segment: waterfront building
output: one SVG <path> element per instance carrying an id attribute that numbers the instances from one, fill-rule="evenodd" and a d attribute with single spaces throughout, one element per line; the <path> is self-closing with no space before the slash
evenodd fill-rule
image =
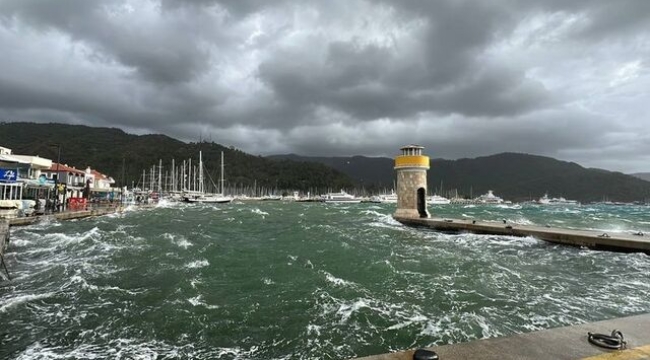
<path id="1" fill-rule="evenodd" d="M 45 199 L 49 194 L 54 185 L 38 182 L 41 175 L 41 171 L 48 169 L 51 165 L 52 161 L 38 156 L 13 154 L 11 149 L 0 146 L 0 201 L 2 201 L 0 207 L 13 216 L 21 212 L 25 214 L 31 213 L 36 206 L 37 199 Z"/>
<path id="2" fill-rule="evenodd" d="M 115 183 L 115 180 L 111 177 L 89 167 L 86 168 L 84 177 L 85 183 L 89 183 L 89 191 L 92 193 L 99 193 L 106 194 L 115 192 L 120 190 L 112 187 Z"/>
<path id="3" fill-rule="evenodd" d="M 42 171 L 42 175 L 43 181 L 58 183 L 58 200 L 65 205 L 66 200 L 72 198 L 83 198 L 83 191 L 86 184 L 85 171 L 83 171 L 67 165 L 53 162 L 50 168 Z"/>

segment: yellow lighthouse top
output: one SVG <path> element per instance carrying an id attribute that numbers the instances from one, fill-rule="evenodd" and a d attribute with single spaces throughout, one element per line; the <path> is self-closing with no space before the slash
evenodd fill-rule
<path id="1" fill-rule="evenodd" d="M 417 145 L 412 145 L 405 146 L 400 149 L 402 153 L 395 158 L 395 169 L 406 168 L 415 168 L 424 169 L 428 170 L 430 166 L 429 156 L 422 155 L 423 146 Z"/>

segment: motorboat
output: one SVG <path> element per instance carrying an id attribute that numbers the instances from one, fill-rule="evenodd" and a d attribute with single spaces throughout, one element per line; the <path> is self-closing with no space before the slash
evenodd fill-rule
<path id="1" fill-rule="evenodd" d="M 428 204 L 437 205 L 444 205 L 452 203 L 450 202 L 452 201 L 442 196 L 440 196 L 436 194 L 433 194 L 435 195 L 429 197 L 427 201 L 428 201 Z"/>
<path id="2" fill-rule="evenodd" d="M 347 193 L 343 190 L 339 191 L 341 192 L 335 193 L 330 193 L 321 196 L 321 201 L 328 203 L 360 203 L 361 199 L 358 198 L 353 195 Z"/>

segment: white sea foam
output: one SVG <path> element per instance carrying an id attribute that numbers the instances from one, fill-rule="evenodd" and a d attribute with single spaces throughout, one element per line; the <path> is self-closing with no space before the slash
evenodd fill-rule
<path id="1" fill-rule="evenodd" d="M 315 325 L 313 324 L 309 324 L 307 327 L 306 331 L 307 335 L 311 335 L 320 336 L 321 334 L 321 332 L 322 326 Z"/>
<path id="2" fill-rule="evenodd" d="M 12 247 L 25 247 L 30 245 L 34 243 L 33 242 L 28 240 L 20 239 L 10 239 Z"/>
<path id="3" fill-rule="evenodd" d="M 352 286 L 356 285 L 354 282 L 345 280 L 340 278 L 336 277 L 328 272 L 321 269 L 320 273 L 324 274 L 327 281 L 335 285 L 340 286 Z"/>
<path id="4" fill-rule="evenodd" d="M 182 235 L 176 235 L 168 233 L 165 233 L 161 235 L 164 238 L 171 241 L 174 244 L 185 249 L 186 249 L 191 246 L 193 246 L 193 244 L 189 241 Z"/>
<path id="5" fill-rule="evenodd" d="M 342 303 L 336 312 L 336 313 L 340 318 L 339 324 L 345 324 L 352 315 L 352 314 L 363 308 L 367 308 L 369 307 L 368 303 L 366 299 L 358 299 L 351 303 Z"/>
<path id="6" fill-rule="evenodd" d="M 534 222 L 533 222 L 528 219 L 523 217 L 519 217 L 519 218 L 510 219 L 506 219 L 507 222 L 512 224 L 521 225 L 534 225 Z"/>
<path id="7" fill-rule="evenodd" d="M 505 209 L 520 209 L 522 208 L 521 205 L 517 204 L 511 205 L 504 204 L 500 204 L 495 206 L 498 208 Z"/>
<path id="8" fill-rule="evenodd" d="M 269 213 L 261 210 L 258 208 L 256 208 L 251 210 L 252 213 L 264 216 L 269 215 Z"/>
<path id="9" fill-rule="evenodd" d="M 178 346 L 157 340 L 151 341 L 145 341 L 138 339 L 130 339 L 121 338 L 112 340 L 107 345 L 99 345 L 83 343 L 78 345 L 72 349 L 66 347 L 46 345 L 36 342 L 30 345 L 23 352 L 18 355 L 17 360 L 50 359 L 103 359 L 108 358 L 141 360 L 162 359 L 193 358 L 206 358 L 217 359 L 223 357 L 241 359 L 258 358 L 257 354 L 259 350 L 259 346 L 253 346 L 248 350 L 237 347 L 230 348 L 222 347 L 212 347 L 206 352 L 203 348 L 190 344 Z M 98 338 L 110 338 L 110 334 L 96 334 Z"/>
<path id="10" fill-rule="evenodd" d="M 410 326 L 411 325 L 415 323 L 419 323 L 424 322 L 428 320 L 428 318 L 420 314 L 417 314 L 411 318 L 406 321 L 401 322 L 388 327 L 387 330 L 395 330 Z"/>
<path id="11" fill-rule="evenodd" d="M 201 295 L 198 295 L 198 296 L 191 298 L 188 299 L 188 301 L 191 305 L 195 306 L 204 305 L 204 304 L 201 300 Z"/>
<path id="12" fill-rule="evenodd" d="M 102 236 L 102 231 L 97 227 L 95 227 L 83 233 L 77 233 L 73 235 L 69 235 L 64 233 L 53 233 L 45 235 L 46 238 L 52 238 L 57 245 L 61 245 L 78 244 L 90 239 L 93 240 L 97 239 Z"/>
<path id="13" fill-rule="evenodd" d="M 209 265 L 209 262 L 206 260 L 195 260 L 197 261 L 193 261 L 185 265 L 186 268 L 200 268 L 205 267 Z"/>
<path id="14" fill-rule="evenodd" d="M 16 306 L 36 300 L 43 299 L 51 297 L 56 294 L 53 292 L 47 292 L 49 293 L 37 294 L 32 294 L 20 295 L 7 298 L 0 299 L 0 312 L 5 312 L 9 309 Z"/>

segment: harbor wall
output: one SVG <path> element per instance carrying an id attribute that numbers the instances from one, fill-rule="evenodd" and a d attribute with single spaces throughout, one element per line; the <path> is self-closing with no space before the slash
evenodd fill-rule
<path id="1" fill-rule="evenodd" d="M 62 220 L 67 220 L 84 218 L 89 217 L 106 215 L 123 211 L 124 208 L 120 206 L 108 206 L 106 207 L 100 207 L 74 211 L 68 211 L 43 215 L 13 218 L 8 220 L 9 226 L 19 226 L 30 225 L 41 221 Z"/>

